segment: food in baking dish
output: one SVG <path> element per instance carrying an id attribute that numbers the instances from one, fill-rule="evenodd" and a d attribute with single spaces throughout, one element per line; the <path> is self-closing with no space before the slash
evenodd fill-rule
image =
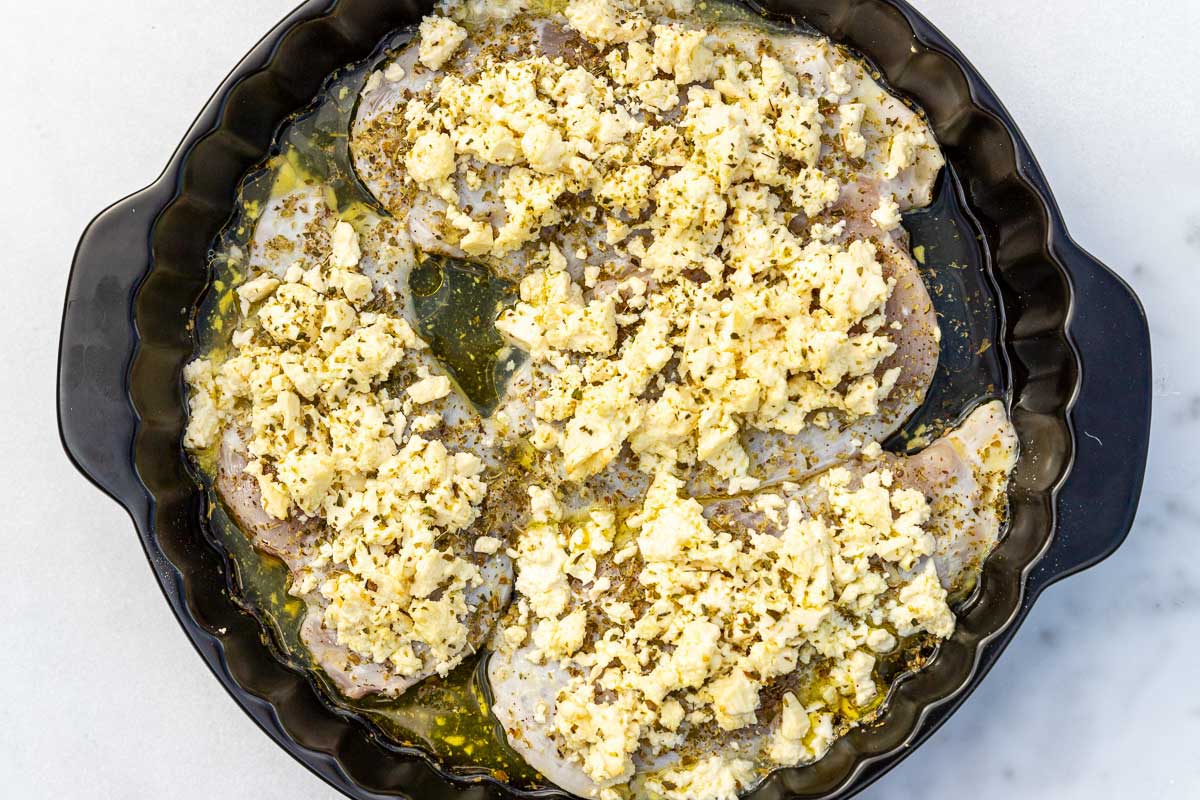
<path id="1" fill-rule="evenodd" d="M 820 38 L 771 27 L 725 6 L 697 8 L 688 0 L 573 0 L 565 4 L 450 2 L 422 22 L 415 39 L 369 73 L 332 149 L 344 173 L 285 158 L 255 212 L 223 304 L 228 327 L 186 370 L 191 415 L 186 437 L 228 511 L 256 547 L 287 565 L 290 594 L 305 604 L 300 637 L 316 666 L 347 699 L 397 697 L 485 653 L 487 689 L 506 744 L 548 780 L 583 796 L 734 797 L 772 768 L 818 760 L 837 736 L 881 709 L 890 664 L 920 643 L 949 636 L 956 622 L 947 598 L 967 592 L 1000 532 L 1017 442 L 1001 402 L 985 402 L 917 455 L 892 455 L 879 446 L 922 404 L 937 363 L 940 332 L 929 296 L 909 252 L 900 214 L 929 203 L 943 159 L 924 118 L 879 85 L 868 68 Z M 451 326 L 430 324 L 429 297 L 440 298 Z"/>

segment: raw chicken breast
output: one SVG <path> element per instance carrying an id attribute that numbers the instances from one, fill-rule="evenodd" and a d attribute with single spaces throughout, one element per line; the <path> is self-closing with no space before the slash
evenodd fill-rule
<path id="1" fill-rule="evenodd" d="M 329 205 L 330 199 L 320 185 L 312 184 L 291 190 L 271 199 L 256 222 L 249 253 L 249 265 L 252 270 L 267 272 L 281 279 L 293 265 L 304 271 L 328 264 L 332 256 L 332 229 L 342 217 Z M 361 257 L 358 268 L 371 279 L 376 291 L 390 294 L 411 324 L 411 301 L 407 278 L 416 263 L 416 253 L 405 228 L 393 220 L 356 208 L 352 216 L 359 238 Z"/>
<path id="2" fill-rule="evenodd" d="M 263 510 L 257 480 L 243 471 L 247 462 L 244 440 L 232 429 L 222 437 L 216 488 L 238 526 L 249 536 L 255 547 L 281 559 L 294 574 L 310 566 L 316 554 L 315 548 L 328 533 L 319 518 L 304 517 L 294 511 L 294 516 L 280 521 Z M 324 599 L 317 590 L 301 595 L 309 609 L 301 629 L 301 640 L 310 651 L 315 665 L 321 668 L 343 694 L 351 699 L 373 694 L 397 696 L 435 672 L 434 663 L 419 642 L 414 645 L 415 655 L 427 662 L 424 669 L 408 677 L 394 673 L 387 666 L 367 660 L 337 642 L 335 633 L 323 625 Z M 450 536 L 443 546 L 459 557 L 477 564 L 483 580 L 479 585 L 467 587 L 465 597 L 469 610 L 466 620 L 469 646 L 474 650 L 482 646 L 509 602 L 513 581 L 511 560 L 502 552 L 487 556 L 474 552 L 473 543 L 477 535 L 507 536 L 511 510 L 502 499 L 489 502 L 478 525 Z"/>
<path id="3" fill-rule="evenodd" d="M 879 469 L 891 469 L 896 488 L 917 489 L 929 499 L 932 515 L 926 528 L 935 536 L 936 550 L 932 557 L 940 582 L 952 593 L 972 586 L 984 560 L 997 541 L 1004 518 L 1005 491 L 1017 456 L 1017 438 L 1002 404 L 995 400 L 978 408 L 957 428 L 914 456 L 883 455 L 873 460 L 851 460 L 844 465 L 856 478 Z M 491 710 L 504 729 L 510 745 L 541 773 L 561 787 L 581 796 L 596 797 L 605 786 L 595 783 L 567 753 L 561 752 L 547 720 L 552 720 L 555 700 L 570 678 L 566 670 L 554 662 L 537 664 L 530 661 L 531 645 L 514 648 L 499 645 L 488 663 L 488 678 L 493 698 Z M 739 759 L 756 759 L 779 727 L 779 710 L 784 692 L 795 691 L 811 679 L 803 670 L 777 679 L 764 688 L 757 716 L 762 722 L 726 734 L 710 725 L 688 731 L 684 745 L 668 754 L 635 753 L 636 771 L 646 776 L 690 755 L 736 752 Z M 829 502 L 814 475 L 799 485 L 768 487 L 754 493 L 705 503 L 704 515 L 714 530 L 778 535 L 779 522 L 768 519 L 756 501 L 763 494 L 779 494 L 785 502 L 796 501 L 811 514 Z M 622 582 L 634 579 L 640 569 L 636 557 L 619 567 L 607 562 L 597 571 L 614 582 L 605 595 L 619 596 Z M 910 571 L 915 575 L 923 571 L 928 560 L 921 560 Z M 575 602 L 584 602 L 577 592 Z"/>

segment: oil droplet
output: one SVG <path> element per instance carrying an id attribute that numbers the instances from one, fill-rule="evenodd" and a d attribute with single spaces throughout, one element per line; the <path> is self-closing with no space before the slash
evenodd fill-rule
<path id="1" fill-rule="evenodd" d="M 516 287 L 510 282 L 497 277 L 482 266 L 454 259 L 431 257 L 424 261 L 410 273 L 409 287 L 413 295 L 418 332 L 464 393 L 483 414 L 490 414 L 498 403 L 503 387 L 520 362 L 522 356 L 512 352 L 494 326 L 500 313 L 517 299 Z"/>

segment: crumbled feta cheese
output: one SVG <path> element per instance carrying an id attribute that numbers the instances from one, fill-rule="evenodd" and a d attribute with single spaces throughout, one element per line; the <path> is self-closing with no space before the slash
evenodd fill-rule
<path id="1" fill-rule="evenodd" d="M 392 62 L 384 69 L 384 78 L 388 81 L 394 83 L 403 80 L 406 74 L 402 66 L 398 63 Z"/>
<path id="2" fill-rule="evenodd" d="M 280 283 L 277 279 L 269 275 L 261 275 L 256 278 L 246 282 L 239 287 L 236 292 L 241 302 L 241 310 L 243 315 L 247 315 L 252 304 L 259 302 L 273 293 Z"/>
<path id="3" fill-rule="evenodd" d="M 899 206 L 894 197 L 889 196 L 881 198 L 879 206 L 871 215 L 872 221 L 882 230 L 886 232 L 894 230 L 900 226 L 902 221 Z"/>
<path id="4" fill-rule="evenodd" d="M 897 177 L 902 172 L 916 163 L 919 149 L 928 143 L 927 135 L 924 131 L 900 130 L 893 136 L 888 152 L 888 161 L 883 173 L 884 177 L 889 180 Z"/>
<path id="5" fill-rule="evenodd" d="M 853 68 L 847 63 L 842 63 L 831 69 L 828 75 L 828 87 L 835 100 L 850 93 L 852 86 L 850 80 L 853 75 Z"/>
<path id="6" fill-rule="evenodd" d="M 432 413 L 418 416 L 413 419 L 409 427 L 410 431 L 415 434 L 423 435 L 436 429 L 442 422 L 442 417 L 438 414 Z"/>
<path id="7" fill-rule="evenodd" d="M 499 538 L 488 536 L 480 536 L 475 540 L 474 547 L 474 551 L 483 554 L 490 555 L 499 552 L 503 545 L 503 541 Z"/>
<path id="8" fill-rule="evenodd" d="M 521 148 L 526 160 L 533 169 L 541 173 L 552 174 L 559 170 L 568 154 L 567 144 L 554 128 L 542 121 L 535 121 L 525 132 L 521 139 Z"/>
<path id="9" fill-rule="evenodd" d="M 183 376 L 185 381 L 192 389 L 189 399 L 189 419 L 184 439 L 184 446 L 196 450 L 206 449 L 215 443 L 219 434 L 220 415 L 214 395 L 216 391 L 213 366 L 209 359 L 202 358 L 194 361 L 185 366 Z"/>
<path id="10" fill-rule="evenodd" d="M 424 183 L 431 183 L 444 179 L 453 173 L 455 168 L 454 147 L 452 140 L 447 134 L 428 132 L 417 139 L 406 158 L 406 164 L 409 174 L 414 180 Z"/>
<path id="11" fill-rule="evenodd" d="M 653 53 L 655 62 L 659 70 L 674 76 L 675 83 L 682 84 L 698 83 L 709 80 L 714 63 L 714 53 L 706 42 L 709 34 L 704 30 L 689 30 L 673 25 L 655 25 L 653 29 L 654 37 Z"/>
<path id="12" fill-rule="evenodd" d="M 362 94 L 365 96 L 373 93 L 379 89 L 383 82 L 383 74 L 379 71 L 374 71 L 369 76 L 362 89 Z"/>
<path id="13" fill-rule="evenodd" d="M 645 782 L 655 795 L 671 800 L 694 800 L 701 797 L 713 800 L 737 800 L 739 792 L 753 783 L 755 775 L 754 763 L 747 759 L 730 758 L 726 755 L 714 755 L 698 761 L 668 768 L 655 773 Z"/>
<path id="14" fill-rule="evenodd" d="M 649 28 L 647 20 L 639 15 L 631 15 L 621 12 L 608 0 L 569 0 L 563 12 L 570 25 L 588 41 L 599 46 L 620 42 L 630 42 L 645 38 Z"/>
<path id="15" fill-rule="evenodd" d="M 419 25 L 419 61 L 433 70 L 440 69 L 466 39 L 468 32 L 452 20 L 441 16 L 428 16 Z"/>
<path id="16" fill-rule="evenodd" d="M 407 392 L 416 404 L 426 404 L 445 397 L 450 394 L 452 388 L 449 378 L 442 376 L 434 376 L 430 375 L 408 386 Z"/>
<path id="17" fill-rule="evenodd" d="M 406 436 L 404 414 L 381 386 L 407 352 L 410 358 L 419 343 L 412 328 L 401 318 L 372 313 L 359 314 L 351 303 L 362 303 L 372 294 L 371 280 L 356 269 L 362 255 L 354 228 L 342 221 L 332 230 L 329 268 L 289 269 L 284 281 L 259 277 L 239 288 L 238 299 L 262 304 L 231 337 L 233 352 L 218 368 L 206 358 L 185 367 L 191 415 L 184 445 L 196 450 L 214 445 L 224 425 L 244 436 L 248 460 L 244 471 L 257 482 L 264 512 L 281 520 L 295 513 L 322 518 L 330 534 L 315 545 L 291 590 L 298 595 L 318 594 L 323 611 L 320 619 L 341 646 L 404 677 L 432 669 L 445 674 L 469 654 L 466 589 L 482 580 L 476 565 L 436 545 L 441 533 L 460 531 L 475 520 L 487 488 L 480 476 L 484 466 L 475 454 L 450 452 L 442 443 L 419 437 L 425 417 L 441 422 L 438 413 L 416 419 Z M 424 372 L 409 392 L 425 404 L 449 394 L 449 379 Z"/>
<path id="18" fill-rule="evenodd" d="M 647 107 L 662 112 L 669 111 L 679 104 L 678 88 L 673 81 L 655 79 L 640 83 L 635 90 L 636 94 Z"/>
<path id="19" fill-rule="evenodd" d="M 357 267 L 361 259 L 361 251 L 357 233 L 351 225 L 344 221 L 340 221 L 335 225 L 332 235 L 332 252 L 331 263 L 334 267 L 345 268 Z"/>
<path id="20" fill-rule="evenodd" d="M 863 103 L 848 103 L 839 106 L 839 131 L 841 135 L 843 145 L 848 155 L 857 158 L 862 158 L 866 154 L 867 142 L 860 129 L 865 117 L 867 106 Z"/>

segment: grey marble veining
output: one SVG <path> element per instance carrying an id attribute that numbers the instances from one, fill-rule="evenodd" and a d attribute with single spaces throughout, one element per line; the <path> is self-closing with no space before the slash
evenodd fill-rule
<path id="1" fill-rule="evenodd" d="M 169 614 L 124 513 L 79 479 L 60 452 L 53 419 L 54 354 L 67 266 L 79 231 L 101 206 L 153 179 L 213 86 L 294 0 L 215 0 L 205 3 L 46 0 L 7 7 L 0 48 L 9 111 L 0 136 L 6 158 L 0 239 L 11 284 L 0 295 L 5 389 L 0 395 L 1 484 L 7 510 L 0 598 L 6 637 L 0 661 L 0 796 L 18 798 L 335 798 L 335 794 L 264 738 L 210 677 Z M 1196 325 L 1200 310 L 1200 57 L 1194 44 L 1200 1 L 1165 0 L 1146 10 L 1119 0 L 1007 0 L 1001 3 L 919 0 L 915 3 L 975 62 L 1020 123 L 1051 182 L 1074 236 L 1133 285 L 1146 305 L 1154 339 L 1155 418 L 1150 467 L 1136 528 L 1116 557 L 1047 591 L 997 666 L 956 716 L 906 762 L 861 796 L 868 800 L 1200 798 L 1200 695 L 1195 675 L 1200 652 L 1200 387 Z"/>

